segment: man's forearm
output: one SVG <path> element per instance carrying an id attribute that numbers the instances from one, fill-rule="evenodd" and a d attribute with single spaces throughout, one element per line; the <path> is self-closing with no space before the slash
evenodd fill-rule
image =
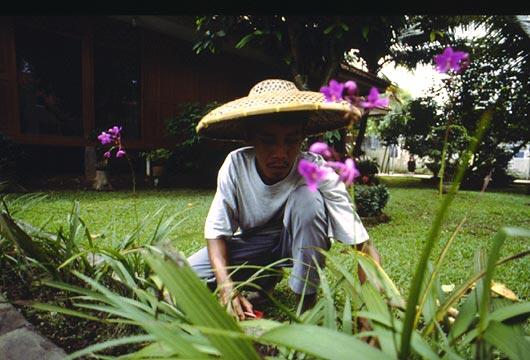
<path id="1" fill-rule="evenodd" d="M 230 280 L 227 269 L 228 263 L 228 251 L 225 237 L 221 238 L 213 239 L 207 239 L 207 245 L 208 253 L 211 265 L 215 275 L 218 285 L 222 285 L 226 283 L 227 280 Z"/>
<path id="2" fill-rule="evenodd" d="M 370 240 L 366 241 L 366 242 L 359 244 L 353 246 L 358 250 L 366 254 L 372 258 L 377 264 L 381 265 L 381 261 L 380 256 L 378 252 Z M 362 285 L 366 280 L 366 275 L 364 271 L 360 265 L 358 265 L 358 273 L 359 279 Z"/>

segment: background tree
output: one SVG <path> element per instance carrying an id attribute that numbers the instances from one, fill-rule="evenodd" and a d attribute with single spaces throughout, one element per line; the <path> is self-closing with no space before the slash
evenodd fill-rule
<path id="1" fill-rule="evenodd" d="M 457 39 L 451 32 L 437 40 L 426 44 L 414 56 L 418 62 L 422 56 L 431 56 L 434 49 L 439 48 L 433 53 L 440 53 L 447 40 L 458 48 L 469 52 L 472 60 L 468 69 L 458 77 L 448 81 L 447 94 L 453 101 L 447 102 L 440 101 L 435 92 L 429 97 L 415 101 L 401 113 L 395 114 L 382 134 L 399 132 L 405 136 L 405 147 L 418 156 L 428 156 L 431 160 L 431 170 L 437 175 L 437 164 L 440 159 L 442 132 L 440 128 L 445 126 L 451 117 L 450 140 L 450 150 L 447 155 L 449 164 L 458 157 L 468 140 L 468 134 L 474 133 L 477 120 L 486 109 L 494 109 L 494 117 L 483 141 L 477 150 L 463 186 L 480 186 L 485 176 L 493 172 L 493 184 L 505 185 L 511 180 L 506 171 L 507 165 L 514 154 L 527 144 L 530 138 L 530 123 L 528 119 L 529 93 L 528 88 L 529 66 L 528 59 L 529 39 L 521 26 L 510 17 L 490 16 L 483 19 L 480 23 L 484 27 L 486 36 L 476 39 Z"/>
<path id="2" fill-rule="evenodd" d="M 363 60 L 369 72 L 377 74 L 385 62 L 392 60 L 391 46 L 398 42 L 402 32 L 408 28 L 410 18 L 404 15 L 386 16 L 296 16 L 280 15 L 258 16 L 251 15 L 239 16 L 224 16 L 214 15 L 197 17 L 197 29 L 205 35 L 194 47 L 198 53 L 206 49 L 215 52 L 221 43 L 241 48 L 250 43 L 258 45 L 278 61 L 277 65 L 288 69 L 292 79 L 300 89 L 317 91 L 331 79 L 337 76 L 341 64 L 351 49 L 357 49 L 356 56 Z M 364 137 L 368 116 L 361 117 L 354 153 L 358 154 Z"/>

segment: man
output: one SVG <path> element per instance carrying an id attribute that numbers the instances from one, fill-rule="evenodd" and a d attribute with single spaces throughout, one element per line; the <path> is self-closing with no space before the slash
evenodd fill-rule
<path id="1" fill-rule="evenodd" d="M 361 248 L 379 261 L 379 256 L 368 240 L 368 235 L 353 208 L 347 190 L 336 173 L 330 172 L 320 184 L 317 191 L 311 191 L 297 170 L 297 165 L 301 158 L 320 165 L 325 161 L 319 155 L 300 151 L 303 140 L 307 136 L 350 125 L 351 117 L 358 117 L 358 110 L 343 103 L 325 103 L 322 94 L 297 90 L 293 83 L 282 80 L 266 80 L 255 85 L 248 96 L 223 105 L 206 115 L 197 126 L 198 132 L 213 138 L 245 140 L 252 145 L 231 152 L 219 170 L 217 190 L 205 223 L 205 235 L 207 246 L 191 256 L 188 260 L 195 271 L 212 286 L 218 285 L 221 299 L 240 320 L 253 316 L 253 304 L 234 289 L 234 282 L 247 279 L 255 270 L 242 267 L 231 274 L 229 268 L 243 264 L 255 266 L 266 266 L 284 259 L 292 259 L 277 266 L 293 266 L 288 284 L 299 299 L 304 299 L 303 310 L 309 308 L 315 303 L 319 280 L 315 261 L 321 268 L 325 266 L 324 257 L 317 249 L 329 250 L 331 243 L 330 238 Z M 271 291 L 275 284 L 274 280 L 259 284 Z"/>

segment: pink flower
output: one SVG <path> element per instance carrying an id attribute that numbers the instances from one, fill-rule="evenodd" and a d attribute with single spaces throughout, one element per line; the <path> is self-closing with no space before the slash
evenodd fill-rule
<path id="1" fill-rule="evenodd" d="M 109 128 L 107 132 L 112 136 L 116 138 L 119 138 L 120 136 L 120 132 L 122 129 L 122 127 L 114 126 L 111 128 Z"/>
<path id="2" fill-rule="evenodd" d="M 468 66 L 469 62 L 469 54 L 465 52 L 459 51 L 453 51 L 452 47 L 447 47 L 442 54 L 436 55 L 434 56 L 434 60 L 436 64 L 436 69 L 442 73 L 446 73 L 450 70 L 453 70 L 456 74 L 463 70 Z"/>
<path id="3" fill-rule="evenodd" d="M 121 158 L 125 156 L 126 154 L 126 153 L 123 149 L 119 149 L 116 154 L 117 159 L 118 158 Z"/>
<path id="4" fill-rule="evenodd" d="M 359 177 L 360 173 L 355 166 L 354 162 L 351 158 L 347 158 L 344 163 L 340 162 L 328 162 L 327 165 L 333 168 L 338 171 L 339 177 L 341 181 L 343 181 L 346 185 L 350 185 L 353 181 L 355 177 Z"/>
<path id="5" fill-rule="evenodd" d="M 331 80 L 329 83 L 329 86 L 325 86 L 321 87 L 320 92 L 323 93 L 327 102 L 338 102 L 342 100 L 343 96 L 344 84 L 340 83 L 335 80 Z"/>
<path id="6" fill-rule="evenodd" d="M 112 152 L 109 151 L 105 152 L 103 156 L 106 158 L 110 158 L 111 157 L 111 153 Z"/>
<path id="7" fill-rule="evenodd" d="M 344 84 L 343 98 L 349 102 L 354 103 L 356 99 L 357 95 L 357 91 L 358 89 L 357 85 L 355 81 L 349 80 L 351 81 L 346 81 Z"/>
<path id="8" fill-rule="evenodd" d="M 100 139 L 101 144 L 104 145 L 108 144 L 112 142 L 112 138 L 111 137 L 108 133 L 104 132 L 103 132 L 97 137 L 99 141 Z"/>
<path id="9" fill-rule="evenodd" d="M 381 97 L 376 87 L 372 87 L 368 96 L 367 95 L 366 101 L 361 102 L 361 106 L 366 109 L 371 109 L 379 107 L 384 107 L 388 106 L 389 102 L 389 100 L 390 99 Z"/>
<path id="10" fill-rule="evenodd" d="M 322 142 L 315 142 L 310 146 L 309 151 L 318 154 L 322 155 L 325 159 L 328 159 L 332 157 L 332 153 L 329 147 L 326 143 Z"/>
<path id="11" fill-rule="evenodd" d="M 305 179 L 308 187 L 310 191 L 316 191 L 320 182 L 321 182 L 328 172 L 328 169 L 319 167 L 319 166 L 311 162 L 304 159 L 301 159 L 298 165 L 298 171 Z"/>

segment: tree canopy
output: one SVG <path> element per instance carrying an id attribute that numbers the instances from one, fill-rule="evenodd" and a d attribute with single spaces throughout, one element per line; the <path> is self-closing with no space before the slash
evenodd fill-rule
<path id="1" fill-rule="evenodd" d="M 486 36 L 475 39 L 453 39 L 453 45 L 470 53 L 471 62 L 468 69 L 451 80 L 445 80 L 449 101 L 437 102 L 435 91 L 423 98 L 414 100 L 402 111 L 391 114 L 382 127 L 382 137 L 388 142 L 399 133 L 405 137 L 405 148 L 418 156 L 427 156 L 431 160 L 430 167 L 436 176 L 441 157 L 442 142 L 445 126 L 450 122 L 448 155 L 449 169 L 456 163 L 476 129 L 477 120 L 486 109 L 493 110 L 493 119 L 473 159 L 466 181 L 471 185 L 480 185 L 482 179 L 492 171 L 494 181 L 499 185 L 505 185 L 507 181 L 506 167 L 513 155 L 529 142 L 530 138 L 528 75 L 530 74 L 528 50 L 530 45 L 528 36 L 518 24 L 507 17 L 487 17 L 482 23 L 485 27 Z M 437 48 L 432 44 L 428 45 L 433 49 L 425 49 L 424 55 Z M 437 52 L 441 52 L 441 42 Z M 421 56 L 420 50 L 415 56 Z"/>

